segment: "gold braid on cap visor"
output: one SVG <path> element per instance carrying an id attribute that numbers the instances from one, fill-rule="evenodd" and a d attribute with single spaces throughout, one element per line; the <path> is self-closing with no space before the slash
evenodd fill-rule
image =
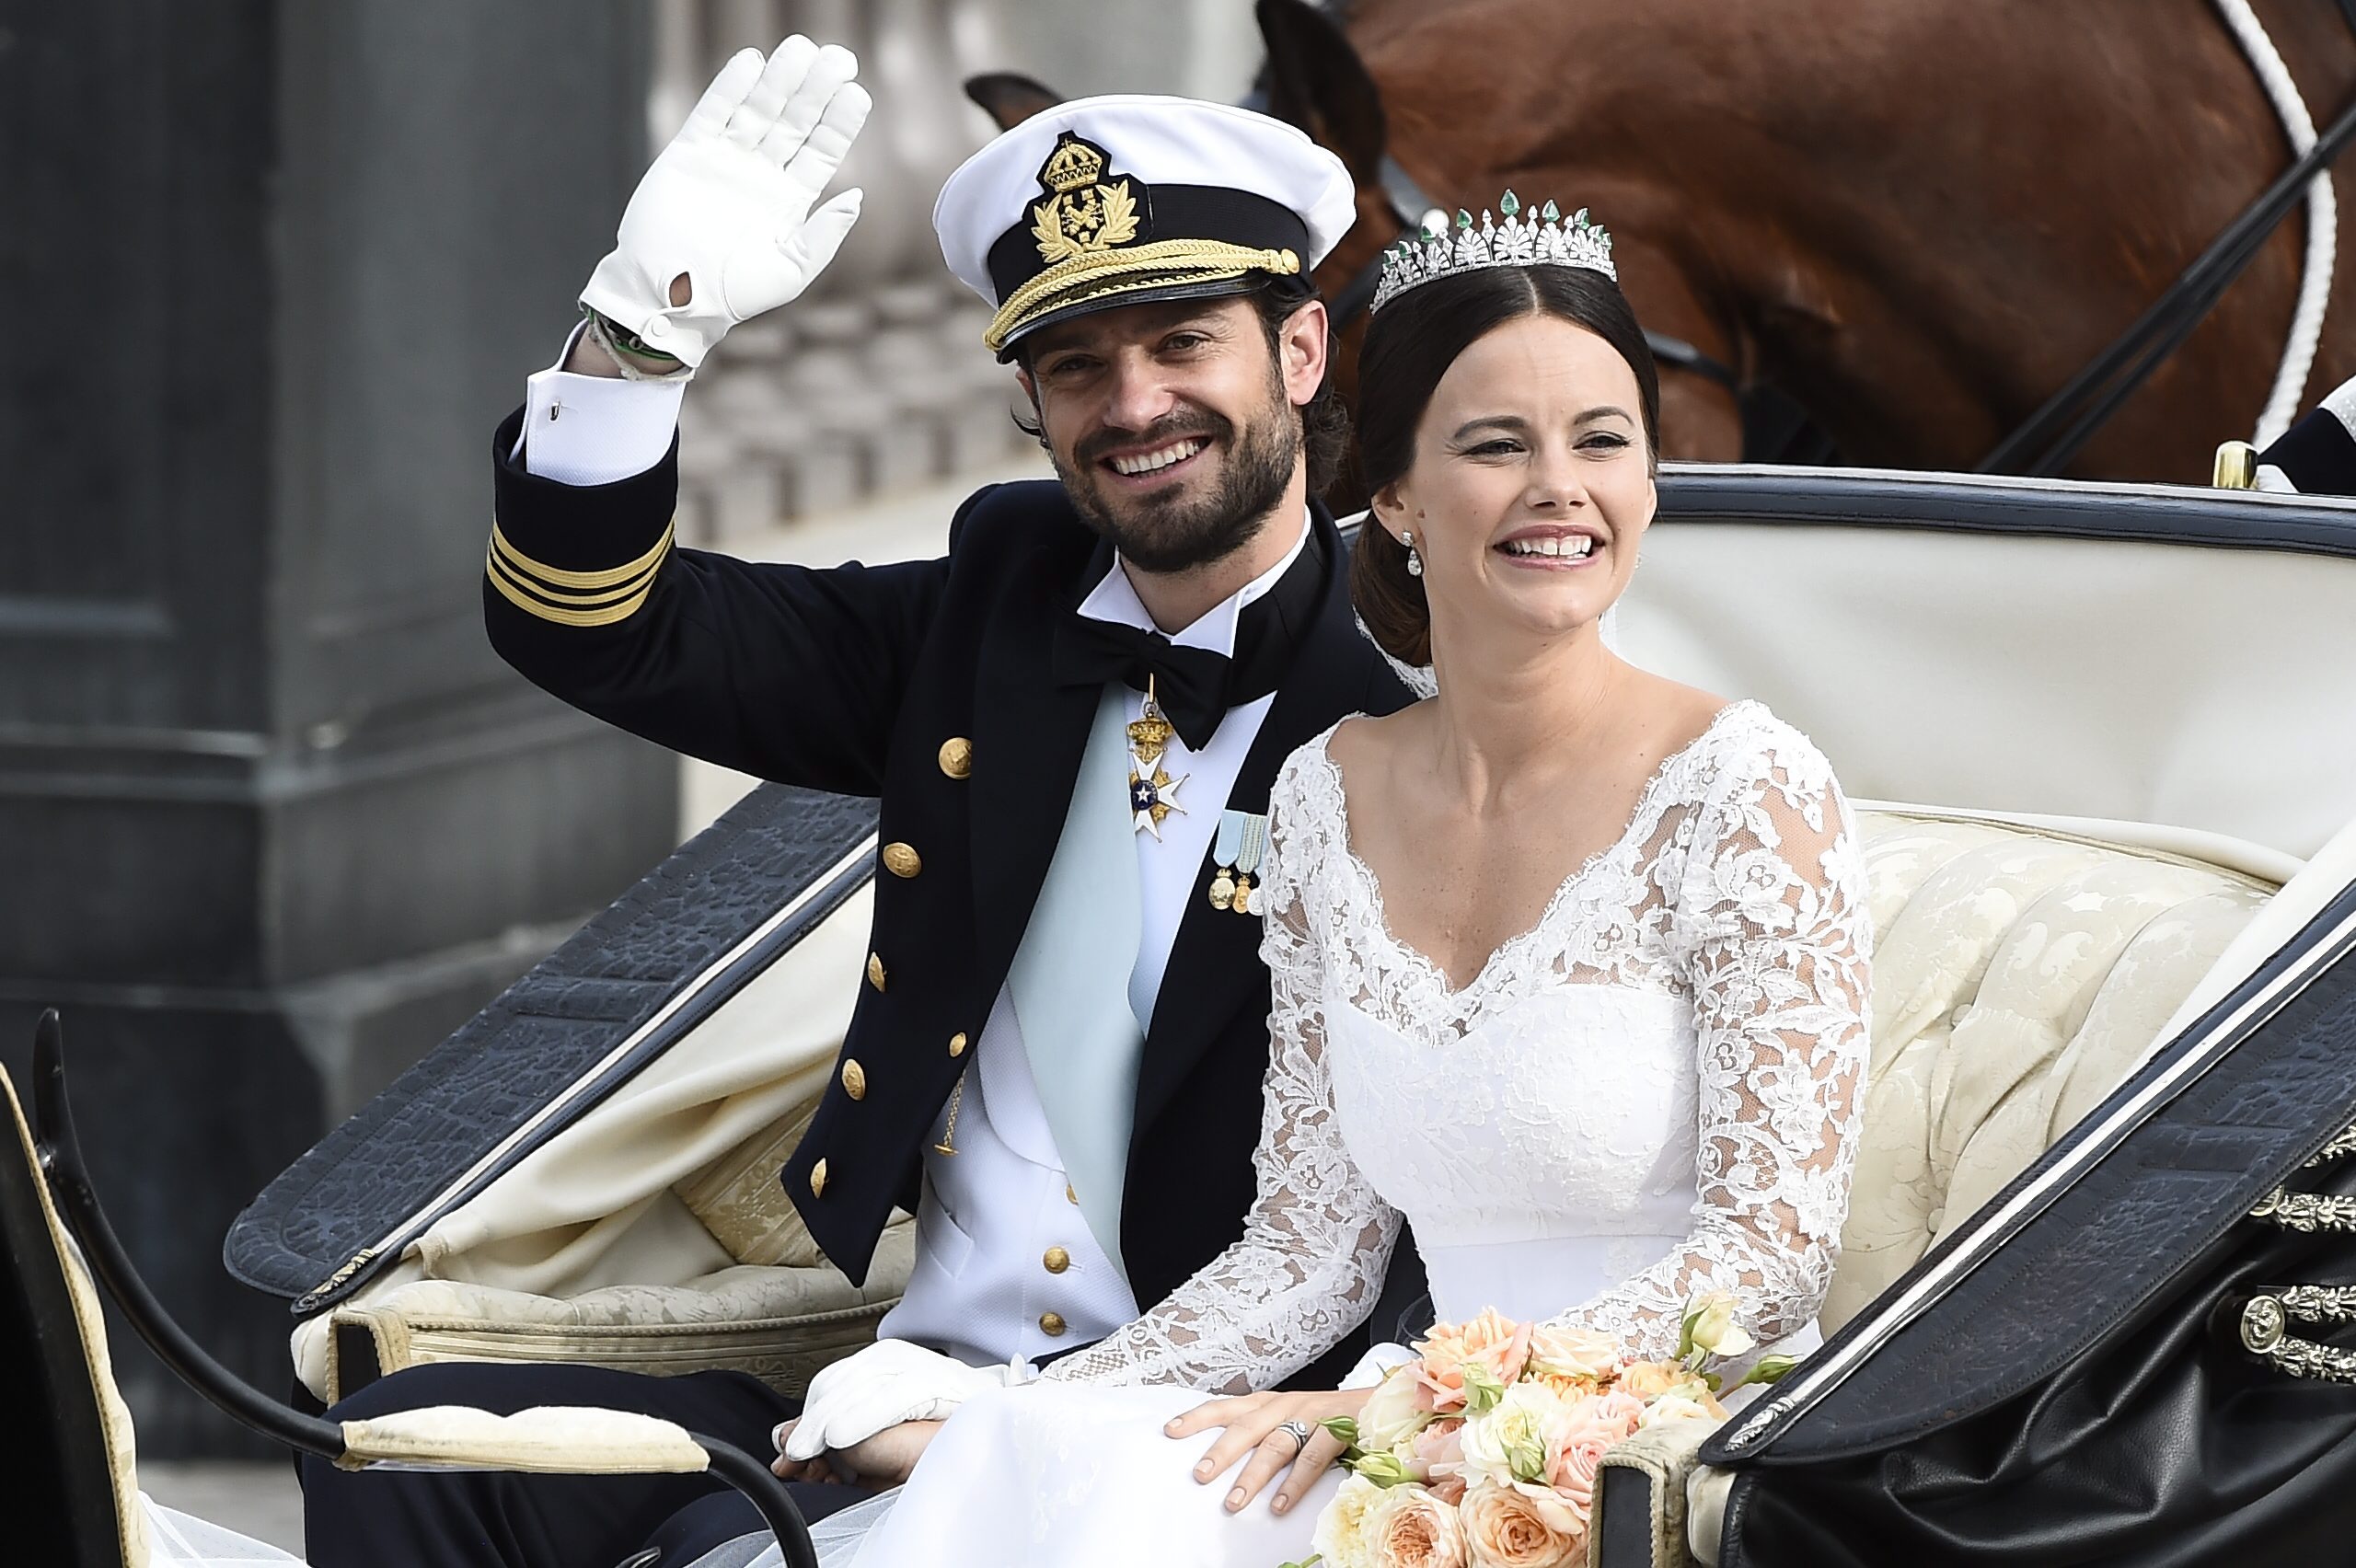
<path id="1" fill-rule="evenodd" d="M 984 346 L 997 353 L 1014 332 L 1035 317 L 1053 311 L 1170 282 L 1218 282 L 1237 278 L 1254 270 L 1288 277 L 1302 271 L 1300 258 L 1294 250 L 1251 248 L 1211 239 L 1172 239 L 1067 259 L 1034 275 L 1009 294 L 983 336 Z"/>

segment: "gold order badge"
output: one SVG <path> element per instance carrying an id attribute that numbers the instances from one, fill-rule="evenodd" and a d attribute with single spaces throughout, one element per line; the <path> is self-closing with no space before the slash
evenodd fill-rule
<path id="1" fill-rule="evenodd" d="M 1032 210 L 1034 222 L 1032 232 L 1043 260 L 1051 265 L 1126 245 L 1137 237 L 1139 227 L 1138 202 L 1127 179 L 1104 180 L 1110 156 L 1103 149 L 1067 131 L 1039 172 L 1039 183 L 1052 194 Z"/>

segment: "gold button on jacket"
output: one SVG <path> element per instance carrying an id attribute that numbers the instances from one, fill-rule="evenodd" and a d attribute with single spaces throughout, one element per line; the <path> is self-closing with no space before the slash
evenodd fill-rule
<path id="1" fill-rule="evenodd" d="M 1065 1320 L 1057 1312 L 1049 1311 L 1042 1314 L 1039 1319 L 1039 1326 L 1043 1332 L 1052 1337 L 1059 1337 L 1066 1332 L 1067 1326 Z"/>
<path id="2" fill-rule="evenodd" d="M 1067 1250 L 1059 1246 L 1048 1248 L 1043 1256 L 1043 1265 L 1050 1274 L 1060 1274 L 1070 1266 L 1070 1256 Z"/>
<path id="3" fill-rule="evenodd" d="M 862 1100 L 866 1091 L 867 1082 L 863 1068 L 856 1059 L 846 1059 L 841 1069 L 841 1081 L 846 1093 L 854 1101 Z"/>
<path id="4" fill-rule="evenodd" d="M 964 779 L 970 776 L 972 762 L 972 742 L 965 737 L 952 737 L 943 743 L 939 749 L 938 757 L 940 768 L 944 775 L 953 779 Z"/>
<path id="5" fill-rule="evenodd" d="M 953 1058 L 960 1058 L 968 1047 L 968 1036 L 962 1032 L 952 1035 L 948 1043 L 948 1054 Z"/>
<path id="6" fill-rule="evenodd" d="M 913 879 L 921 870 L 921 858 L 914 847 L 904 842 L 895 841 L 884 846 L 881 851 L 881 859 L 885 868 L 893 874 L 904 879 Z"/>
<path id="7" fill-rule="evenodd" d="M 828 1179 L 826 1159 L 821 1159 L 812 1167 L 809 1177 L 810 1189 L 814 1197 L 822 1197 Z"/>
<path id="8" fill-rule="evenodd" d="M 879 954 L 871 951 L 866 963 L 866 976 L 870 985 L 880 993 L 886 989 L 886 974 L 884 963 Z"/>

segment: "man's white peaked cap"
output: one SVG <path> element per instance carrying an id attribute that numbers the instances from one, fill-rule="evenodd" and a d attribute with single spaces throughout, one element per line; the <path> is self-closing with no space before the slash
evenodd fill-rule
<path id="1" fill-rule="evenodd" d="M 934 226 L 951 271 L 998 311 L 985 343 L 999 352 L 1033 329 L 1087 311 L 1159 299 L 1244 292 L 1275 276 L 1304 274 L 1325 258 L 1355 221 L 1355 183 L 1338 157 L 1288 123 L 1234 106 L 1165 95 L 1113 95 L 1072 100 L 1035 115 L 991 140 L 950 175 L 934 207 Z"/>

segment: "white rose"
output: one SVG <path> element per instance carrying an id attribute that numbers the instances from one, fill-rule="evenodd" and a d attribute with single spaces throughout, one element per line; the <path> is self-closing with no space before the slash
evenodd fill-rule
<path id="1" fill-rule="evenodd" d="M 1417 1381 L 1411 1367 L 1396 1369 L 1383 1379 L 1361 1408 L 1357 1419 L 1359 1447 L 1369 1451 L 1392 1448 L 1413 1436 L 1436 1420 L 1427 1393 Z"/>
<path id="2" fill-rule="evenodd" d="M 1561 1397 L 1542 1383 L 1522 1382 L 1510 1387 L 1496 1408 L 1470 1420 L 1461 1433 L 1465 1477 L 1507 1486 L 1516 1481 L 1540 1482 L 1545 1479 L 1547 1458 L 1555 1435 L 1568 1420 L 1569 1412 Z"/>

